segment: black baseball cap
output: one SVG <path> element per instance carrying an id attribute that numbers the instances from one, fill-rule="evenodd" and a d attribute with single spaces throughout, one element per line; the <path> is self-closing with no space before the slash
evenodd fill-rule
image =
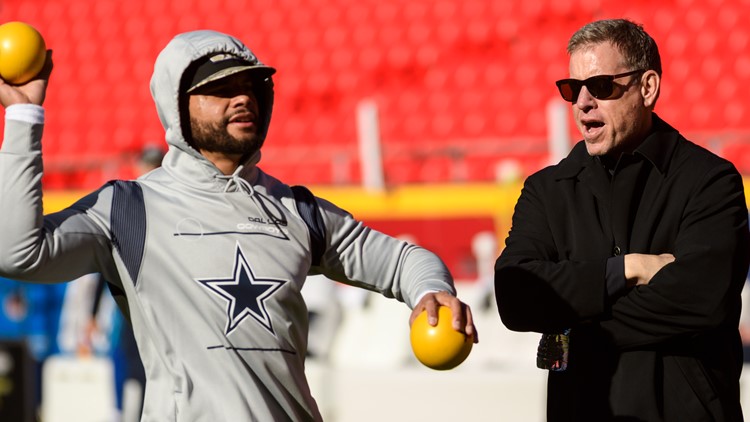
<path id="1" fill-rule="evenodd" d="M 249 71 L 256 73 L 258 77 L 265 79 L 273 75 L 277 70 L 273 68 L 265 65 L 256 60 L 254 62 L 233 54 L 225 53 L 220 53 L 207 56 L 199 61 L 195 68 L 192 79 L 187 90 L 188 93 L 199 87 L 220 79 L 240 72 Z"/>

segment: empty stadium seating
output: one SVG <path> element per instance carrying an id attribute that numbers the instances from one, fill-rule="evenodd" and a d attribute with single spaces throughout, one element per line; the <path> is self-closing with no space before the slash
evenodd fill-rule
<path id="1" fill-rule="evenodd" d="M 378 104 L 385 176 L 387 184 L 490 181 L 495 178 L 494 164 L 511 157 L 519 161 L 525 175 L 545 164 L 547 129 L 545 104 L 557 95 L 553 81 L 567 75 L 565 44 L 571 33 L 586 21 L 599 18 L 625 16 L 643 23 L 660 44 L 664 65 L 663 91 L 656 111 L 687 135 L 722 154 L 728 138 L 732 143 L 728 155 L 750 143 L 750 104 L 746 87 L 750 85 L 750 6 L 746 0 L 705 1 L 677 0 L 656 4 L 642 0 L 624 2 L 611 0 L 559 2 L 555 1 L 371 0 L 288 0 L 273 2 L 182 0 L 5 0 L 0 8 L 0 21 L 24 20 L 40 29 L 54 53 L 55 69 L 46 104 L 48 110 L 44 150 L 47 160 L 45 186 L 52 188 L 91 188 L 111 177 L 127 177 L 132 157 L 142 146 L 164 138 L 147 88 L 156 54 L 177 31 L 210 28 L 232 33 L 246 41 L 264 61 L 276 67 L 277 100 L 263 164 L 291 183 L 326 184 L 359 184 L 356 114 L 357 103 L 368 98 Z"/>

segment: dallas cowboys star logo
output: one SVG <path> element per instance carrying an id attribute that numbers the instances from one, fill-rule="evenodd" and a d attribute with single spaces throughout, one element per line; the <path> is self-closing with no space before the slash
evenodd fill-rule
<path id="1" fill-rule="evenodd" d="M 227 319 L 225 334 L 230 335 L 249 315 L 257 321 L 272 334 L 275 335 L 269 315 L 264 302 L 288 280 L 267 279 L 256 277 L 246 259 L 238 242 L 237 244 L 232 278 L 195 279 L 215 295 L 219 297 L 227 303 Z"/>

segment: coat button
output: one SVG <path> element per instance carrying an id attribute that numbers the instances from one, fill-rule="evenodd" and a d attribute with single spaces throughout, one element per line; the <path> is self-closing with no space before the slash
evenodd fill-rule
<path id="1" fill-rule="evenodd" d="M 613 249 L 613 255 L 615 256 L 619 256 L 621 253 L 622 252 L 619 246 L 615 246 Z"/>

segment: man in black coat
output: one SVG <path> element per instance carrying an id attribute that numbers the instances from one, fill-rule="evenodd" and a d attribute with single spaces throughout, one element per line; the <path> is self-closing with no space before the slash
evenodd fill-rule
<path id="1" fill-rule="evenodd" d="M 659 95 L 662 70 L 656 42 L 639 25 L 624 19 L 590 22 L 573 35 L 568 44 L 570 78 L 556 82 L 563 97 L 572 104 L 573 117 L 584 139 L 557 165 L 541 170 L 527 179 L 515 209 L 510 235 L 495 267 L 496 298 L 503 323 L 512 330 L 544 332 L 538 364 L 550 370 L 548 381 L 548 421 L 741 421 L 739 382 L 743 359 L 738 324 L 741 307 L 740 293 L 747 273 L 750 253 L 747 214 L 742 178 L 731 163 L 694 144 L 652 112 Z"/>

